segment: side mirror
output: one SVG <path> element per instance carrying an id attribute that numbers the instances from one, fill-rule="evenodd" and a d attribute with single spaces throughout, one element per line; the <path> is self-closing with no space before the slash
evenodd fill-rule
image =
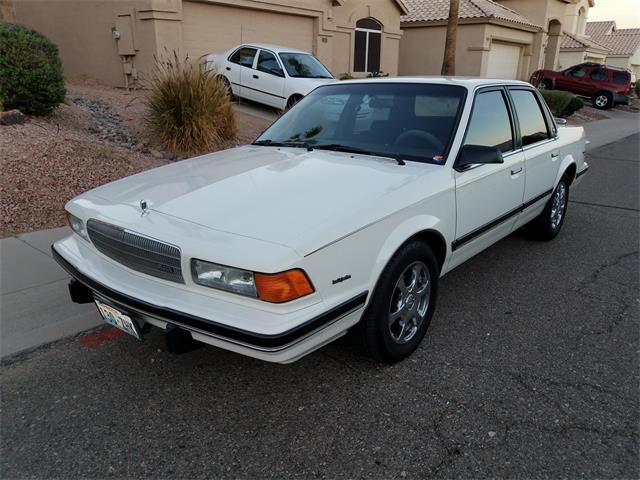
<path id="1" fill-rule="evenodd" d="M 554 117 L 554 119 L 557 125 L 559 126 L 563 126 L 567 125 L 567 120 L 563 118 Z"/>
<path id="2" fill-rule="evenodd" d="M 464 145 L 460 150 L 454 166 L 457 171 L 464 171 L 472 165 L 479 164 L 499 164 L 504 163 L 503 155 L 500 149 L 496 147 L 483 146 L 479 145 Z"/>

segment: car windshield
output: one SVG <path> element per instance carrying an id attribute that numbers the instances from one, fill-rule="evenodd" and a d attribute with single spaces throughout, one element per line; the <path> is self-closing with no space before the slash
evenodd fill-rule
<path id="1" fill-rule="evenodd" d="M 309 149 L 324 149 L 389 157 L 397 159 L 399 163 L 405 160 L 427 162 L 442 165 L 445 161 L 464 101 L 466 89 L 460 86 L 435 84 L 381 83 L 337 83 L 319 87 L 304 98 L 263 133 L 254 143 L 260 145 L 301 147 Z"/>
<path id="2" fill-rule="evenodd" d="M 334 78 L 331 74 L 313 55 L 300 53 L 280 53 L 279 55 L 284 66 L 289 76 L 297 78 Z"/>

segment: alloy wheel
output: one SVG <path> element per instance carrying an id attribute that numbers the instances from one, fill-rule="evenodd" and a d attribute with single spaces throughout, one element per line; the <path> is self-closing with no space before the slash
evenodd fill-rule
<path id="1" fill-rule="evenodd" d="M 558 186 L 553 197 L 552 202 L 550 214 L 551 226 L 554 231 L 560 226 L 565 211 L 567 196 L 567 189 L 565 184 L 562 181 Z"/>
<path id="2" fill-rule="evenodd" d="M 399 344 L 404 344 L 408 342 L 415 336 L 427 315 L 431 293 L 431 280 L 429 271 L 426 265 L 420 261 L 416 261 L 407 267 L 399 277 L 393 290 L 388 318 L 388 327 L 390 335 L 393 341 Z"/>

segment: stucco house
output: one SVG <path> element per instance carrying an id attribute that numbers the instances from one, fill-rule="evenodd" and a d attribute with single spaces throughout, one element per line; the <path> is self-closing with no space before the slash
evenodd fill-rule
<path id="1" fill-rule="evenodd" d="M 456 53 L 456 74 L 503 78 L 528 79 L 532 72 L 540 68 L 557 68 L 560 62 L 561 50 L 561 39 L 565 31 L 574 36 L 585 26 L 589 7 L 594 7 L 594 0 L 460 0 L 460 20 Z M 401 26 L 404 33 L 402 38 L 399 70 L 401 74 L 439 74 L 440 70 L 449 6 L 449 0 L 406 0 L 410 13 L 402 17 Z M 433 48 L 421 49 L 420 45 L 433 45 Z M 588 46 L 589 51 L 595 52 L 595 46 Z"/>
<path id="2" fill-rule="evenodd" d="M 605 62 L 610 65 L 626 68 L 632 71 L 634 77 L 634 81 L 640 79 L 640 28 L 621 29 L 617 29 L 615 21 L 601 21 L 597 22 L 588 22 L 586 26 L 586 33 L 592 41 L 595 41 L 605 46 L 608 50 L 606 57 Z"/>
<path id="3" fill-rule="evenodd" d="M 86 75 L 116 86 L 130 85 L 142 73 L 151 71 L 155 57 L 174 50 L 195 60 L 206 54 L 221 52 L 243 42 L 273 43 L 311 51 L 335 74 L 347 73 L 356 76 L 373 71 L 383 71 L 395 75 L 397 71 L 400 35 L 400 16 L 409 13 L 403 0 L 93 0 L 1 0 L 3 7 L 0 12 L 5 18 L 25 24 L 41 32 L 58 44 L 67 76 Z"/>

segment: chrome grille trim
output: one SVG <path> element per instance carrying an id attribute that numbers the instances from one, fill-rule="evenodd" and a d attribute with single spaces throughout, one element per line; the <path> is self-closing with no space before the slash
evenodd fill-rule
<path id="1" fill-rule="evenodd" d="M 178 283 L 184 283 L 181 267 L 181 255 L 178 247 L 165 243 L 134 233 L 122 228 L 93 219 L 87 221 L 87 231 L 92 242 L 98 251 L 127 267 L 142 273 Z"/>

